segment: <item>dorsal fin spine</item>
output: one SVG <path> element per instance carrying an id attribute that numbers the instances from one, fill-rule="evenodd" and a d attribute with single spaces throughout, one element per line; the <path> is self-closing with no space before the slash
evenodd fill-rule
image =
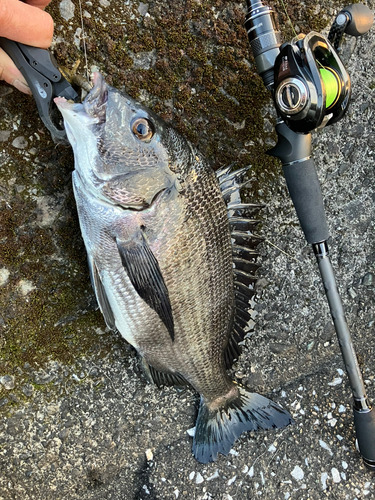
<path id="1" fill-rule="evenodd" d="M 235 305 L 232 334 L 228 340 L 228 344 L 224 354 L 224 361 L 228 368 L 232 365 L 233 361 L 239 357 L 241 350 L 239 343 L 243 341 L 246 334 L 251 328 L 248 324 L 253 320 L 251 307 L 255 293 L 256 272 L 259 266 L 256 262 L 258 253 L 255 249 L 264 239 L 253 233 L 260 221 L 253 217 L 265 206 L 257 203 L 244 203 L 241 198 L 241 190 L 253 181 L 251 177 L 244 181 L 245 176 L 250 171 L 248 167 L 233 171 L 229 166 L 217 172 L 217 176 L 225 203 L 227 207 L 232 240 Z"/>

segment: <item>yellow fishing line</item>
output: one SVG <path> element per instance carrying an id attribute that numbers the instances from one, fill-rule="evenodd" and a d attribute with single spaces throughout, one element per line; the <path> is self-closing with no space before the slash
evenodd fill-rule
<path id="1" fill-rule="evenodd" d="M 340 80 L 337 75 L 335 71 L 331 68 L 320 68 L 319 70 L 322 79 L 326 94 L 326 108 L 328 108 L 335 104 L 339 96 L 341 91 L 341 87 Z"/>

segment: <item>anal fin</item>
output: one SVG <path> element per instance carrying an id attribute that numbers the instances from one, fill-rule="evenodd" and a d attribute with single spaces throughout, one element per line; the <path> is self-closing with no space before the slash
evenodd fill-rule
<path id="1" fill-rule="evenodd" d="M 152 366 L 142 357 L 141 361 L 144 372 L 150 382 L 153 383 L 159 387 L 164 386 L 171 386 L 182 387 L 190 385 L 185 378 L 180 375 L 167 372 L 163 372 L 156 369 Z"/>

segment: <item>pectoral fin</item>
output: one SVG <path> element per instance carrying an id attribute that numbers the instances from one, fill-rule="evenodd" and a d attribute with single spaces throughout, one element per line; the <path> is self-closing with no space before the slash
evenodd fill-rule
<path id="1" fill-rule="evenodd" d="M 139 295 L 159 316 L 167 328 L 171 338 L 174 342 L 174 324 L 171 306 L 167 287 L 165 283 L 157 260 L 151 250 L 142 231 L 139 231 L 132 239 L 125 242 L 117 239 L 117 245 L 122 263 L 135 289 Z"/>
<path id="2" fill-rule="evenodd" d="M 116 330 L 115 320 L 108 298 L 100 277 L 98 270 L 95 263 L 92 258 L 88 257 L 89 268 L 91 281 L 92 285 L 94 289 L 99 306 L 108 327 L 112 330 Z"/>

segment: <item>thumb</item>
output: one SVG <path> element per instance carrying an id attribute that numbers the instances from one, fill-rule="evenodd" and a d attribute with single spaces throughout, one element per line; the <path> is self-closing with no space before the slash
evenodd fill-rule
<path id="1" fill-rule="evenodd" d="M 30 88 L 28 86 L 26 81 L 21 73 L 14 64 L 10 57 L 0 48 L 0 80 L 4 80 L 15 87 L 19 90 L 27 94 L 31 94 Z"/>
<path id="2" fill-rule="evenodd" d="M 20 1 L 8 0 L 0 0 L 0 36 L 29 45 L 42 48 L 48 48 L 52 41 L 53 30 L 54 26 L 52 17 L 46 12 L 33 6 Z"/>

